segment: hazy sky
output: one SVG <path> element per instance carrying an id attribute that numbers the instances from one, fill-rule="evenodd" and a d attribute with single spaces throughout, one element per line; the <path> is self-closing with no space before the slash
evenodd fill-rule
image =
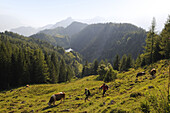
<path id="1" fill-rule="evenodd" d="M 41 27 L 48 24 L 54 24 L 57 22 L 67 18 L 67 17 L 71 17 L 74 19 L 91 19 L 97 16 L 100 17 L 104 18 L 109 21 L 121 23 L 131 23 L 148 30 L 151 25 L 152 18 L 155 17 L 156 19 L 157 26 L 156 27 L 159 32 L 163 27 L 166 20 L 167 20 L 168 14 L 170 14 L 170 0 L 0 0 L 0 31 L 8 30 L 15 27 L 24 26 Z"/>

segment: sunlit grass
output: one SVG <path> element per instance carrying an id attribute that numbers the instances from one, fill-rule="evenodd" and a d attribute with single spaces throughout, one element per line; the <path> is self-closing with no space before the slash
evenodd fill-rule
<path id="1" fill-rule="evenodd" d="M 167 91 L 168 73 L 168 64 L 166 64 L 166 59 L 153 65 L 157 68 L 156 78 L 152 80 L 149 79 L 150 75 L 149 74 L 150 65 L 145 69 L 140 68 L 136 70 L 130 68 L 130 71 L 123 73 L 118 73 L 118 78 L 113 82 L 106 83 L 109 87 L 109 89 L 106 93 L 106 97 L 102 97 L 102 90 L 99 90 L 99 87 L 102 85 L 103 81 L 97 81 L 96 78 L 97 76 L 92 75 L 81 79 L 74 80 L 69 83 L 53 84 L 48 84 L 30 85 L 30 87 L 21 87 L 7 91 L 0 92 L 0 112 L 4 113 L 9 112 L 63 112 L 61 111 L 70 112 L 100 112 L 141 112 L 141 104 L 149 95 L 154 94 L 154 96 L 158 96 L 160 99 L 161 93 L 159 90 Z M 49 108 L 47 104 L 50 98 L 53 94 L 61 91 L 66 93 L 66 98 L 64 103 L 58 104 L 61 102 L 59 101 L 56 102 L 56 106 L 50 107 Z M 91 95 L 89 98 L 90 101 L 84 102 L 85 95 L 84 94 L 84 89 L 86 88 L 90 89 Z M 141 71 L 145 71 L 146 75 L 138 78 L 136 81 L 136 74 Z M 155 110 L 152 107 L 151 112 Z"/>

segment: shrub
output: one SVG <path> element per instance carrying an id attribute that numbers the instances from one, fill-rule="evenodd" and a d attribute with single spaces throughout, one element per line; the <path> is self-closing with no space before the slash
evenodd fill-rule
<path id="1" fill-rule="evenodd" d="M 141 96 L 143 95 L 139 92 L 133 92 L 135 93 L 131 93 L 130 96 L 131 97 L 136 97 Z"/>
<path id="2" fill-rule="evenodd" d="M 149 106 L 147 101 L 143 102 L 141 102 L 140 107 L 141 111 L 145 113 L 150 113 L 150 106 Z"/>

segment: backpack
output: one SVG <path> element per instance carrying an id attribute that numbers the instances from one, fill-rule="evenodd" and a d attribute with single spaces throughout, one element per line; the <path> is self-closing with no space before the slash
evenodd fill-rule
<path id="1" fill-rule="evenodd" d="M 106 89 L 107 91 L 109 87 L 107 86 L 109 85 L 106 85 Z"/>
<path id="2" fill-rule="evenodd" d="M 88 89 L 88 95 L 90 95 L 90 91 Z"/>

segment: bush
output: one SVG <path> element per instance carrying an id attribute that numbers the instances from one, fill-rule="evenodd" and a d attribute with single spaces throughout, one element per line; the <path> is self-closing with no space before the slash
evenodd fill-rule
<path id="1" fill-rule="evenodd" d="M 142 105 L 140 106 L 142 111 L 145 113 L 149 113 L 151 111 L 148 109 L 153 108 L 154 113 L 155 112 L 162 113 L 169 113 L 170 109 L 170 105 L 169 102 L 170 104 L 168 94 L 165 94 L 168 92 L 161 92 L 159 89 L 160 93 L 160 96 L 151 95 L 147 97 L 146 98 L 145 104 L 144 102 L 140 104 Z"/>
<path id="2" fill-rule="evenodd" d="M 135 92 L 131 94 L 130 93 L 130 97 L 136 97 L 141 96 L 143 95 L 139 92 Z"/>
<path id="3" fill-rule="evenodd" d="M 106 74 L 104 78 L 104 82 L 109 82 L 114 80 L 118 77 L 116 75 L 118 74 L 114 72 L 113 69 L 109 69 Z"/>
<path id="4" fill-rule="evenodd" d="M 147 102 L 146 100 L 145 102 L 141 102 L 140 107 L 141 107 L 141 111 L 145 113 L 150 113 L 150 107 Z"/>

